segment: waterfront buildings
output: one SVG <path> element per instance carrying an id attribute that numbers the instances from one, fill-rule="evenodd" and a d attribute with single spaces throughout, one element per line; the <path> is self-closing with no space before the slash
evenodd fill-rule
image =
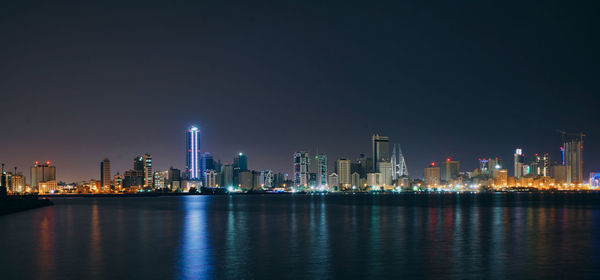
<path id="1" fill-rule="evenodd" d="M 51 166 L 49 161 L 42 163 L 36 161 L 34 165 L 30 169 L 30 186 L 34 188 L 39 187 L 40 182 L 48 182 L 56 180 L 56 170 L 55 166 Z M 53 187 L 55 184 L 46 184 L 47 187 Z"/>
<path id="2" fill-rule="evenodd" d="M 201 175 L 200 164 L 200 132 L 198 128 L 192 125 L 186 132 L 186 164 L 185 175 L 186 179 L 191 180 L 199 180 Z"/>
<path id="3" fill-rule="evenodd" d="M 437 186 L 441 184 L 440 167 L 436 166 L 435 163 L 432 162 L 429 166 L 425 167 L 424 172 L 424 181 L 425 185 L 429 187 L 432 186 Z"/>
<path id="4" fill-rule="evenodd" d="M 514 177 L 517 178 L 521 177 L 523 175 L 523 171 L 524 159 L 525 155 L 523 153 L 522 149 L 518 148 L 515 150 L 514 157 Z"/>
<path id="5" fill-rule="evenodd" d="M 100 174 L 101 184 L 103 188 L 107 187 L 109 189 L 112 183 L 111 180 L 111 174 L 110 161 L 108 158 L 104 158 L 104 159 L 100 164 Z"/>
<path id="6" fill-rule="evenodd" d="M 583 142 L 582 138 L 574 138 L 572 139 L 566 140 L 563 144 L 564 151 L 565 165 L 570 166 L 571 182 L 576 184 L 583 183 L 583 160 L 582 158 Z"/>
<path id="7" fill-rule="evenodd" d="M 372 137 L 372 152 L 374 164 L 373 168 L 373 172 L 378 172 L 376 163 L 381 162 L 390 162 L 390 150 L 389 137 L 385 136 L 381 136 L 375 133 Z"/>
<path id="8" fill-rule="evenodd" d="M 350 186 L 351 182 L 350 164 L 350 160 L 349 160 L 345 158 L 341 158 L 336 161 L 336 170 L 335 170 L 338 176 L 338 183 L 340 187 L 345 188 Z"/>
<path id="9" fill-rule="evenodd" d="M 440 164 L 440 173 L 441 181 L 448 182 L 450 182 L 457 179 L 459 175 L 459 161 L 453 160 L 450 159 L 452 158 L 447 158 L 445 161 Z"/>
<path id="10" fill-rule="evenodd" d="M 335 173 L 331 173 L 328 177 L 328 185 L 331 190 L 339 190 L 338 175 L 334 172 Z"/>
<path id="11" fill-rule="evenodd" d="M 309 176 L 308 171 L 309 173 L 309 156 L 308 152 L 301 151 L 294 153 L 293 157 L 294 175 L 294 184 L 297 186 L 301 186 L 308 187 Z"/>
<path id="12" fill-rule="evenodd" d="M 324 154 L 320 154 L 315 157 L 315 162 L 317 167 L 316 174 L 316 186 L 320 187 L 324 187 L 327 186 L 328 167 L 327 156 Z"/>

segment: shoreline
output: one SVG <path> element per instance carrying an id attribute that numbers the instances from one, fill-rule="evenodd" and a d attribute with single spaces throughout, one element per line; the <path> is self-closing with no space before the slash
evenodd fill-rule
<path id="1" fill-rule="evenodd" d="M 51 200 L 46 198 L 41 199 L 37 199 L 26 198 L 28 199 L 20 198 L 11 198 L 9 197 L 4 199 L 0 199 L 0 216 L 29 210 L 55 205 Z"/>

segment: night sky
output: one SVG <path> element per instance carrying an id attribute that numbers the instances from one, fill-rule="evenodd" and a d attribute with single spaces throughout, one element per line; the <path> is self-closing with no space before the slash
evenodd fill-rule
<path id="1" fill-rule="evenodd" d="M 5 1 L 0 2 L 0 115 L 2 122 L 0 137 L 0 162 L 24 170 L 37 160 L 52 160 L 57 167 L 57 179 L 67 182 L 99 178 L 99 163 L 105 156 L 111 159 L 113 172 L 129 169 L 133 157 L 147 152 L 154 156 L 155 169 L 184 168 L 184 130 L 193 123 L 202 129 L 202 150 L 211 152 L 218 159 L 229 163 L 237 152 L 247 153 L 249 168 L 291 172 L 293 151 L 306 150 L 328 153 L 331 168 L 336 157 L 357 158 L 360 153 L 370 154 L 370 134 L 379 133 L 402 145 L 410 175 L 421 178 L 425 164 L 451 157 L 460 160 L 462 172 L 476 167 L 478 157 L 500 156 L 512 175 L 512 153 L 518 145 L 527 153 L 548 152 L 558 161 L 560 136 L 555 129 L 586 133 L 584 177 L 591 171 L 600 171 L 599 81 L 600 75 L 600 10 L 594 1 L 451 1 L 406 3 L 374 1 L 274 1 L 270 2 L 250 1 Z"/>

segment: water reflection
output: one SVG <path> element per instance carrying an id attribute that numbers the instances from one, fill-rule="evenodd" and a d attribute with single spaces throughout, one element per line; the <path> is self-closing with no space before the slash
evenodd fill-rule
<path id="1" fill-rule="evenodd" d="M 541 197 L 533 195 L 436 195 L 408 194 L 395 196 L 345 195 L 201 196 L 113 199 L 71 199 L 55 200 L 56 206 L 0 217 L 0 237 L 2 279 L 168 279 L 365 278 L 379 278 L 388 277 L 421 279 L 510 278 L 600 278 L 600 200 L 600 196 L 559 196 Z"/>

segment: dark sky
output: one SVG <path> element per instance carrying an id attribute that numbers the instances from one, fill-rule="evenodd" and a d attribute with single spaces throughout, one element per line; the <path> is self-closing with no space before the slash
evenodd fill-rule
<path id="1" fill-rule="evenodd" d="M 334 159 L 343 155 L 355 160 L 359 153 L 370 153 L 370 136 L 377 131 L 403 146 L 410 174 L 420 177 L 427 162 L 453 157 L 461 161 L 461 170 L 475 169 L 478 157 L 500 156 L 510 168 L 513 149 L 520 145 L 528 155 L 547 151 L 557 160 L 560 138 L 555 129 L 586 133 L 585 171 L 600 170 L 599 83 L 600 73 L 600 8 L 592 1 L 406 1 L 313 1 L 72 1 L 1 1 L 0 5 L 0 115 L 2 122 L 0 137 L 0 161 L 24 170 L 35 160 L 51 160 L 56 164 L 58 180 L 72 181 L 99 177 L 99 163 L 105 155 L 113 161 L 113 171 L 129 170 L 133 156 L 147 152 L 153 155 L 156 168 L 184 167 L 184 129 L 194 123 L 202 129 L 202 149 L 229 163 L 236 152 L 246 152 L 250 168 L 291 172 L 292 153 L 298 149 L 328 153 L 331 167 Z"/>

